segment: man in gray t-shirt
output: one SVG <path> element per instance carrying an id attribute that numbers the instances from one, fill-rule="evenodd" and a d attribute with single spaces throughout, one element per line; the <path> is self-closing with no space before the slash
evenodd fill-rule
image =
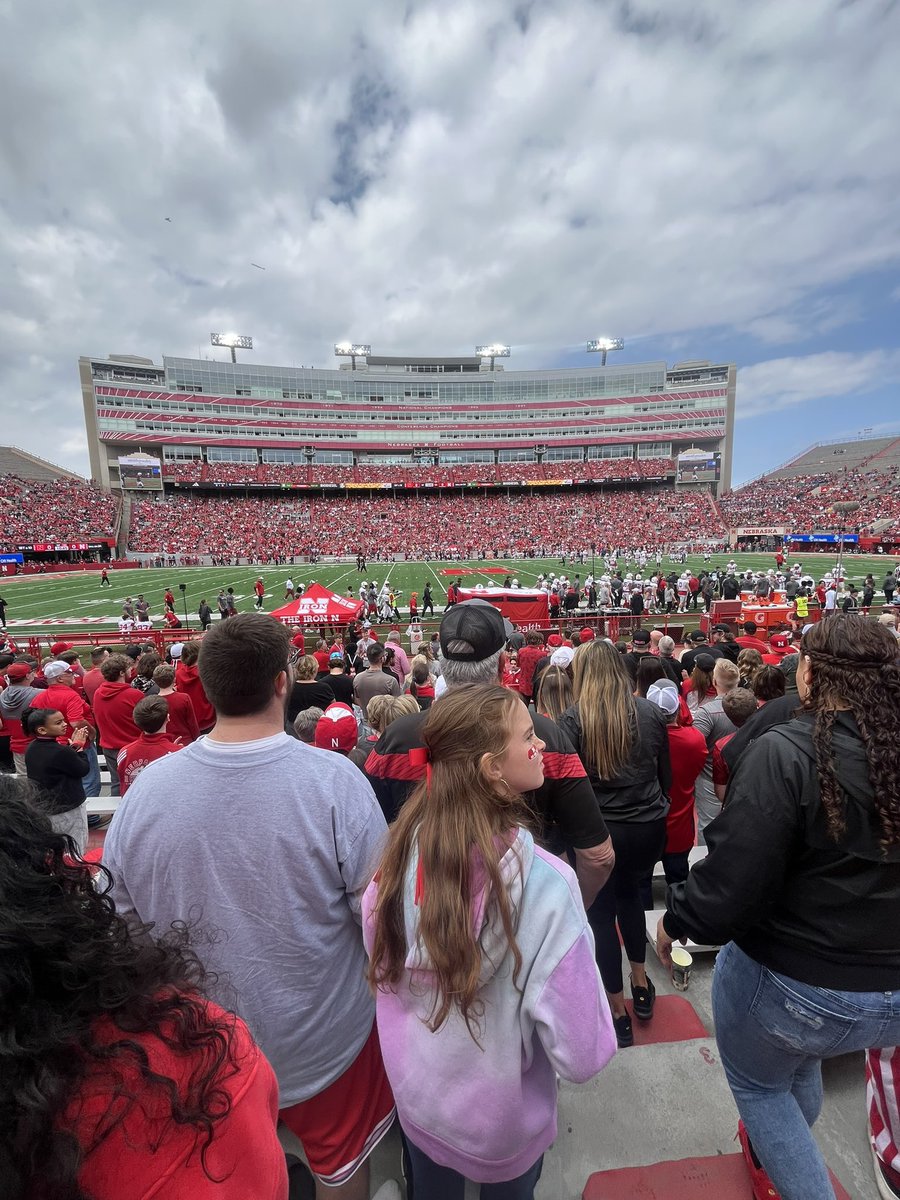
<path id="1" fill-rule="evenodd" d="M 278 1075 L 281 1117 L 302 1141 L 312 1168 L 335 1199 L 368 1194 L 368 1155 L 393 1120 L 393 1102 L 381 1062 L 359 919 L 360 899 L 378 864 L 386 835 L 385 819 L 365 776 L 343 756 L 312 748 L 284 733 L 284 709 L 293 684 L 289 632 L 265 614 L 243 613 L 216 625 L 204 638 L 199 659 L 200 678 L 218 717 L 211 734 L 143 770 L 112 820 L 104 850 L 104 865 L 112 872 L 117 909 L 154 924 L 158 936 L 180 921 L 195 929 L 195 951 L 217 978 L 211 998 L 238 1013 L 245 1021 Z M 348 1119 L 341 1127 L 347 1140 L 325 1151 L 324 1129 L 338 1094 Z"/>
<path id="2" fill-rule="evenodd" d="M 353 689 L 355 702 L 361 707 L 364 717 L 367 717 L 368 702 L 376 695 L 400 696 L 400 687 L 396 677 L 384 670 L 385 648 L 382 644 L 376 642 L 369 644 L 366 654 L 369 665 L 367 670 L 354 677 Z"/>

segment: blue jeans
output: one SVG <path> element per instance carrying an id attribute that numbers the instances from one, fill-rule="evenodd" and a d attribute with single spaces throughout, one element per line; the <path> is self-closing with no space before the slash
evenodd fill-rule
<path id="1" fill-rule="evenodd" d="M 85 798 L 99 797 L 101 789 L 101 777 L 97 752 L 95 744 L 89 743 L 84 748 L 84 756 L 89 765 L 89 771 L 82 781 Z"/>
<path id="2" fill-rule="evenodd" d="M 405 1158 L 411 1173 L 411 1186 L 407 1194 L 414 1200 L 464 1200 L 466 1178 L 454 1170 L 437 1164 L 421 1151 L 404 1135 Z M 543 1155 L 529 1170 L 515 1179 L 504 1182 L 480 1185 L 480 1200 L 533 1200 L 534 1190 L 541 1175 Z"/>
<path id="3" fill-rule="evenodd" d="M 729 943 L 720 951 L 715 968 L 712 995 L 716 1038 L 722 1063 L 738 1109 L 758 1158 L 784 1200 L 824 1200 L 834 1196 L 824 1160 L 810 1131 L 822 1106 L 821 1061 L 847 1052 L 896 1045 L 900 1039 L 900 992 L 847 992 L 814 987 L 769 970 Z"/>

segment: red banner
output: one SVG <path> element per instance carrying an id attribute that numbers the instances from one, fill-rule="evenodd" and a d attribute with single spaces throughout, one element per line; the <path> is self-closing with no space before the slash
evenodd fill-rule
<path id="1" fill-rule="evenodd" d="M 488 601 L 500 610 L 503 615 L 522 630 L 549 628 L 549 603 L 547 594 L 541 591 L 526 589 L 504 589 L 498 588 L 468 589 L 460 588 L 460 600 L 480 599 Z"/>

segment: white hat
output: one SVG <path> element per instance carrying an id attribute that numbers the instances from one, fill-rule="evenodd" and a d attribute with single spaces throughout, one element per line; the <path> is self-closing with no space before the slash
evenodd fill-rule
<path id="1" fill-rule="evenodd" d="M 659 684 L 652 684 L 648 689 L 646 699 L 667 714 L 672 715 L 678 711 L 680 705 L 678 689 L 672 681 Z"/>
<path id="2" fill-rule="evenodd" d="M 59 660 L 55 660 L 47 664 L 43 669 L 44 678 L 48 681 L 54 680 L 66 672 L 70 672 L 74 669 L 70 664 Z"/>
<path id="3" fill-rule="evenodd" d="M 180 659 L 183 652 L 183 643 L 177 642 L 170 645 L 169 650 L 170 657 L 174 660 Z"/>
<path id="4" fill-rule="evenodd" d="M 570 665 L 573 659 L 575 651 L 572 647 L 565 646 L 561 646 L 554 651 L 550 658 L 550 665 L 566 668 Z"/>

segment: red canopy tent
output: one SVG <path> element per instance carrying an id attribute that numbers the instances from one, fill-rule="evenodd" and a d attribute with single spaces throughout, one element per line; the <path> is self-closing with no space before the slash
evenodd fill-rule
<path id="1" fill-rule="evenodd" d="M 312 583 L 302 595 L 269 614 L 287 625 L 298 626 L 330 624 L 347 624 L 358 616 L 361 602 L 343 598 L 317 583 Z"/>

